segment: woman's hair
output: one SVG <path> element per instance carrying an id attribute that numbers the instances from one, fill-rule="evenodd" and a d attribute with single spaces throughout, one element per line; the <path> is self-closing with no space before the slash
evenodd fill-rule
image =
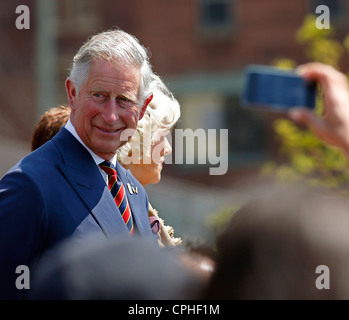
<path id="1" fill-rule="evenodd" d="M 41 116 L 39 121 L 35 127 L 32 137 L 31 144 L 31 151 L 33 151 L 54 137 L 65 124 L 68 120 L 70 115 L 70 107 L 61 106 L 59 107 L 52 108 L 47 111 Z"/>
<path id="2" fill-rule="evenodd" d="M 153 73 L 151 87 L 153 94 L 153 98 L 148 106 L 142 119 L 138 123 L 137 129 L 129 141 L 125 145 L 118 149 L 117 154 L 118 159 L 121 163 L 126 164 L 130 163 L 125 159 L 132 156 L 132 159 L 151 159 L 151 147 L 161 136 L 170 132 L 180 117 L 180 106 L 178 102 L 160 78 L 160 77 Z"/>
<path id="3" fill-rule="evenodd" d="M 151 80 L 152 68 L 149 59 L 148 53 L 145 47 L 140 44 L 137 38 L 119 29 L 114 30 L 110 30 L 94 35 L 85 42 L 74 57 L 73 60 L 69 76 L 75 87 L 78 93 L 82 85 L 87 79 L 91 62 L 96 61 L 104 61 L 112 63 L 110 64 L 121 63 L 128 66 L 141 68 L 141 104 L 151 93 L 149 85 Z"/>

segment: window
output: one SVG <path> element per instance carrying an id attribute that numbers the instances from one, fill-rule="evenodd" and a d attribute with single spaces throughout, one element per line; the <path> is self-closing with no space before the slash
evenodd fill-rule
<path id="1" fill-rule="evenodd" d="M 99 0 L 63 0 L 59 2 L 59 30 L 61 34 L 70 34 L 73 32 L 77 35 L 84 35 L 89 34 L 97 28 L 100 22 L 99 7 Z"/>
<path id="2" fill-rule="evenodd" d="M 330 12 L 330 21 L 331 25 L 335 25 L 333 26 L 337 28 L 342 28 L 346 27 L 347 5 L 346 0 L 310 0 L 310 13 L 316 14 L 316 8 L 321 5 L 324 5 L 328 7 Z"/>
<path id="3" fill-rule="evenodd" d="M 232 0 L 199 0 L 199 25 L 201 34 L 208 36 L 226 36 L 231 34 L 233 29 L 233 9 Z"/>

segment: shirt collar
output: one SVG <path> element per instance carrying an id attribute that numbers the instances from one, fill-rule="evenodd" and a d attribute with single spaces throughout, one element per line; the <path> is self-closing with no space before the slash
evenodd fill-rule
<path id="1" fill-rule="evenodd" d="M 105 160 L 97 155 L 90 149 L 85 145 L 76 131 L 70 119 L 69 118 L 65 126 L 65 128 L 82 144 L 91 155 L 93 159 L 97 166 Z M 108 160 L 115 166 L 116 166 L 116 155 L 114 155 L 112 159 Z"/>

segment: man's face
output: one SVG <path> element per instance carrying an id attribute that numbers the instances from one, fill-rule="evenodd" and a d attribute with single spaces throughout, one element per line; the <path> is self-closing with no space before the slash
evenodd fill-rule
<path id="1" fill-rule="evenodd" d="M 121 135 L 124 130 L 129 129 L 136 129 L 138 120 L 143 116 L 146 106 L 140 106 L 140 92 L 141 74 L 139 69 L 120 65 L 115 66 L 106 62 L 96 61 L 91 64 L 87 81 L 81 87 L 78 96 L 72 82 L 68 79 L 66 83 L 66 87 L 71 108 L 71 120 L 78 134 L 87 147 L 89 148 L 96 154 L 104 159 L 109 160 L 115 155 L 117 149 L 127 141 L 121 141 Z"/>

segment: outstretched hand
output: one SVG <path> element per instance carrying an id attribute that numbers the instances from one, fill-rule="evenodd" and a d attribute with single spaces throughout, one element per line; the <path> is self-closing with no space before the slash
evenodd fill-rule
<path id="1" fill-rule="evenodd" d="M 298 123 L 311 128 L 316 135 L 325 142 L 337 147 L 343 150 L 349 160 L 349 91 L 347 77 L 342 73 L 338 71 L 331 66 L 316 62 L 300 65 L 297 69 L 299 74 L 307 80 L 313 81 L 317 81 L 320 85 L 323 97 L 323 115 L 320 117 L 308 109 L 304 108 L 293 108 L 288 112 L 289 118 Z"/>

